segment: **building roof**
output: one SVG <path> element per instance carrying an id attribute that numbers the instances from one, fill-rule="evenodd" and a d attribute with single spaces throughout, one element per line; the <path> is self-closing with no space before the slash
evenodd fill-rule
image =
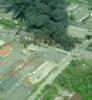
<path id="1" fill-rule="evenodd" d="M 4 41 L 2 40 L 0 40 L 0 46 L 4 45 Z"/>
<path id="2" fill-rule="evenodd" d="M 82 22 L 84 20 L 88 17 L 89 17 L 90 13 L 88 9 L 89 8 L 83 7 L 79 7 L 73 11 L 72 14 L 74 15 L 76 22 Z"/>
<path id="3" fill-rule="evenodd" d="M 0 40 L 3 41 L 5 42 L 3 43 L 9 43 L 11 41 L 15 38 L 15 35 L 17 31 L 17 29 L 11 29 L 13 30 L 9 29 L 11 30 L 7 29 L 3 29 L 5 30 L 0 30 Z"/>
<path id="4" fill-rule="evenodd" d="M 76 26 L 72 25 L 70 25 L 67 29 L 68 34 L 73 37 L 84 38 L 86 34 L 87 35 L 90 34 L 87 29 Z"/>
<path id="5" fill-rule="evenodd" d="M 72 11 L 78 8 L 79 5 L 74 3 L 70 4 L 67 8 L 67 11 Z"/>
<path id="6" fill-rule="evenodd" d="M 12 76 L 3 81 L 0 85 L 0 92 L 3 93 L 7 93 L 9 89 L 10 90 L 12 87 L 12 86 L 18 82 L 18 79 L 15 77 Z"/>
<path id="7" fill-rule="evenodd" d="M 39 82 L 40 81 L 46 77 L 50 72 L 52 72 L 53 69 L 55 69 L 56 65 L 50 62 L 46 61 L 44 63 L 39 66 L 36 70 L 31 73 L 31 75 L 29 75 L 29 80 L 33 83 Z"/>
<path id="8" fill-rule="evenodd" d="M 21 84 L 20 84 L 17 86 L 16 87 L 14 90 L 3 97 L 3 100 L 26 100 L 26 97 L 29 95 L 30 91 L 29 89 Z"/>

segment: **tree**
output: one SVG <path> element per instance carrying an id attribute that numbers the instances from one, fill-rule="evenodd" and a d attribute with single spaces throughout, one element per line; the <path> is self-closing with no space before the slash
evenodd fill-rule
<path id="1" fill-rule="evenodd" d="M 9 10 L 14 12 L 14 14 L 13 18 L 15 18 L 23 20 L 23 22 L 24 22 L 26 26 L 26 30 L 32 32 L 36 35 L 38 34 L 39 36 L 43 37 L 44 35 L 48 37 L 49 39 L 58 41 L 62 41 L 65 42 L 61 45 L 66 49 L 67 46 L 69 48 L 74 47 L 74 43 L 73 43 L 74 41 L 67 35 L 66 31 L 68 24 L 68 17 L 66 9 L 67 5 L 66 1 L 64 0 L 1 0 L 0 2 L 4 2 L 7 6 L 8 3 L 10 7 L 7 7 Z"/>

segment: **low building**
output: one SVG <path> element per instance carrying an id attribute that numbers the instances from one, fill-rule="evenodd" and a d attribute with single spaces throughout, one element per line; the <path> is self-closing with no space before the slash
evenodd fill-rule
<path id="1" fill-rule="evenodd" d="M 2 45 L 7 44 L 12 41 L 15 37 L 15 35 L 17 31 L 16 29 L 8 30 L 10 29 L 3 29 L 5 30 L 0 30 L 0 46 L 4 46 Z"/>
<path id="2" fill-rule="evenodd" d="M 10 93 L 4 95 L 2 100 L 27 100 L 27 96 L 28 97 L 30 93 L 30 89 L 21 84 L 17 84 L 19 85 L 15 87 L 17 88 L 15 88 L 11 91 L 10 92 Z"/>
<path id="3" fill-rule="evenodd" d="M 91 33 L 92 35 L 92 17 L 89 17 L 85 22 L 85 26 Z"/>
<path id="4" fill-rule="evenodd" d="M 89 12 L 88 8 L 84 7 L 79 7 L 73 11 L 72 14 L 73 15 L 76 22 L 81 22 L 90 16 L 90 12 Z"/>
<path id="5" fill-rule="evenodd" d="M 34 84 L 41 81 L 42 80 L 47 76 L 48 76 L 48 74 L 54 70 L 56 66 L 56 65 L 53 64 L 53 63 L 46 61 L 44 62 L 42 62 L 44 63 L 40 65 L 36 70 L 31 73 L 30 72 L 29 78 L 29 82 L 30 80 L 32 84 Z"/>
<path id="6" fill-rule="evenodd" d="M 77 4 L 71 3 L 73 4 L 71 4 L 67 7 L 67 11 L 70 12 L 75 10 L 80 6 Z"/>
<path id="7" fill-rule="evenodd" d="M 80 38 L 85 38 L 85 36 L 90 34 L 87 29 L 76 26 L 72 25 L 70 25 L 67 29 L 67 31 L 69 35 L 70 36 Z"/>

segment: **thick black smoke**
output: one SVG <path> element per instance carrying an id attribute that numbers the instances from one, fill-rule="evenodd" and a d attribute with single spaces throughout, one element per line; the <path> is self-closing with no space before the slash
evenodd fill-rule
<path id="1" fill-rule="evenodd" d="M 5 1 L 6 4 L 10 6 L 10 7 L 7 8 L 8 12 L 10 10 L 14 11 L 14 18 L 21 18 L 25 23 L 27 27 L 27 31 L 30 31 L 35 33 L 35 36 L 41 37 L 41 35 L 44 39 L 44 37 L 48 37 L 51 40 L 56 40 L 54 41 L 58 42 L 66 49 L 74 47 L 74 45 L 72 40 L 68 35 L 67 37 L 66 30 L 68 26 L 68 16 L 66 11 L 67 3 L 64 1 L 66 0 L 3 0 L 3 2 Z"/>

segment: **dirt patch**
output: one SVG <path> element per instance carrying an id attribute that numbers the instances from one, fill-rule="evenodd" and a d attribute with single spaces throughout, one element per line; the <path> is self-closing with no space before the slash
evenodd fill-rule
<path id="1" fill-rule="evenodd" d="M 77 93 L 73 95 L 70 100 L 82 100 L 82 98 L 80 94 Z"/>
<path id="2" fill-rule="evenodd" d="M 1 48 L 0 49 L 0 56 L 4 56 L 3 57 L 8 55 L 12 52 L 13 48 L 10 46 L 6 46 Z"/>

